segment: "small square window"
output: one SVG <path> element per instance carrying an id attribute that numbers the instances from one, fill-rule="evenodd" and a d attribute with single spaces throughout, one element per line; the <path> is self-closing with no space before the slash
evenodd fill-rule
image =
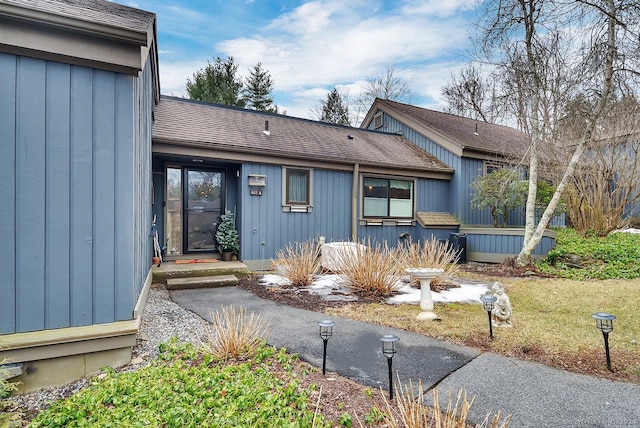
<path id="1" fill-rule="evenodd" d="M 312 169 L 290 168 L 283 168 L 283 207 L 286 212 L 309 212 L 312 204 L 312 198 L 311 194 L 312 184 Z"/>

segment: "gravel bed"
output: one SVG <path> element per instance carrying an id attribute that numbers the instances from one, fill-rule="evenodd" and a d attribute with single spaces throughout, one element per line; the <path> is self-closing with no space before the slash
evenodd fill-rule
<path id="1" fill-rule="evenodd" d="M 152 360 L 158 356 L 158 345 L 176 335 L 181 342 L 187 341 L 199 345 L 198 331 L 202 331 L 204 320 L 200 317 L 176 304 L 170 300 L 168 291 L 162 286 L 154 285 L 150 289 L 141 322 L 141 326 L 137 336 L 137 341 L 132 350 L 132 359 L 130 363 L 117 369 L 119 371 L 131 371 L 147 365 Z M 89 378 L 83 378 L 58 387 L 49 387 L 40 390 L 10 397 L 17 407 L 29 420 L 39 412 L 47 408 L 51 402 L 63 398 L 69 397 L 89 384 Z"/>

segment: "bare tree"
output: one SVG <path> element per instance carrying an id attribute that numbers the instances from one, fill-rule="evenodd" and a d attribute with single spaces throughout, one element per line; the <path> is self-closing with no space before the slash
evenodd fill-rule
<path id="1" fill-rule="evenodd" d="M 591 231 L 603 236 L 615 229 L 628 225 L 628 217 L 636 216 L 640 205 L 640 104 L 635 97 L 630 96 L 614 101 L 597 127 L 597 136 L 587 149 L 587 153 L 578 166 L 576 172 L 567 187 L 565 198 L 568 214 L 572 225 L 580 233 Z"/>
<path id="2" fill-rule="evenodd" d="M 446 110 L 451 113 L 490 123 L 494 123 L 501 114 L 499 110 L 500 103 L 496 103 L 497 96 L 495 83 L 491 83 L 493 80 L 490 75 L 484 75 L 479 64 L 474 63 L 470 63 L 456 74 L 452 74 L 447 84 L 443 87 L 442 92 L 447 105 Z"/>
<path id="3" fill-rule="evenodd" d="M 518 265 L 531 264 L 532 255 L 552 217 L 587 145 L 593 138 L 599 118 L 603 115 L 614 90 L 614 74 L 623 82 L 625 71 L 637 74 L 638 24 L 638 0 L 576 0 L 564 2 L 560 0 L 492 0 L 487 3 L 487 18 L 481 39 L 481 45 L 487 58 L 492 59 L 506 79 L 512 83 L 512 94 L 505 94 L 517 114 L 519 126 L 530 135 L 529 162 L 529 190 L 526 207 L 525 234 L 523 247 L 516 260 Z M 547 153 L 546 148 L 560 146 L 558 126 L 562 109 L 566 106 L 561 100 L 576 94 L 587 100 L 594 107 L 581 116 L 582 125 L 578 138 L 568 142 L 571 148 L 570 158 L 566 160 L 554 194 L 537 224 L 535 220 L 538 171 L 542 153 Z M 633 49 L 632 55 L 622 55 L 624 49 Z M 569 75 L 572 79 L 559 79 Z"/>

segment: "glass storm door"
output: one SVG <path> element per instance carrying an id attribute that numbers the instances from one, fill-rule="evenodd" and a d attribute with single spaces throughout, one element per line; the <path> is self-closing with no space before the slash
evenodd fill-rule
<path id="1" fill-rule="evenodd" d="M 184 196 L 183 243 L 186 252 L 212 252 L 217 250 L 215 243 L 214 236 L 224 205 L 224 173 L 220 171 L 199 169 L 189 169 L 185 168 L 183 192 Z"/>

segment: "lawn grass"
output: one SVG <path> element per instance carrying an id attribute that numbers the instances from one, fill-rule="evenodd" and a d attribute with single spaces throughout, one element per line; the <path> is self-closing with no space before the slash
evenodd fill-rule
<path id="1" fill-rule="evenodd" d="M 337 309 L 328 309 L 329 314 L 400 328 L 456 343 L 469 345 L 506 355 L 536 360 L 543 363 L 590 374 L 594 371 L 606 375 L 598 369 L 604 363 L 603 338 L 591 317 L 592 313 L 603 311 L 616 315 L 614 330 L 609 336 L 613 363 L 619 377 L 640 383 L 640 318 L 637 313 L 640 302 L 640 280 L 581 281 L 561 279 L 503 279 L 513 307 L 513 328 L 494 328 L 494 340 L 488 340 L 488 316 L 479 304 L 435 304 L 435 312 L 442 318 L 442 322 L 418 321 L 415 317 L 420 311 L 419 305 L 390 305 L 382 304 L 350 305 Z M 591 368 L 590 361 L 596 366 Z"/>

